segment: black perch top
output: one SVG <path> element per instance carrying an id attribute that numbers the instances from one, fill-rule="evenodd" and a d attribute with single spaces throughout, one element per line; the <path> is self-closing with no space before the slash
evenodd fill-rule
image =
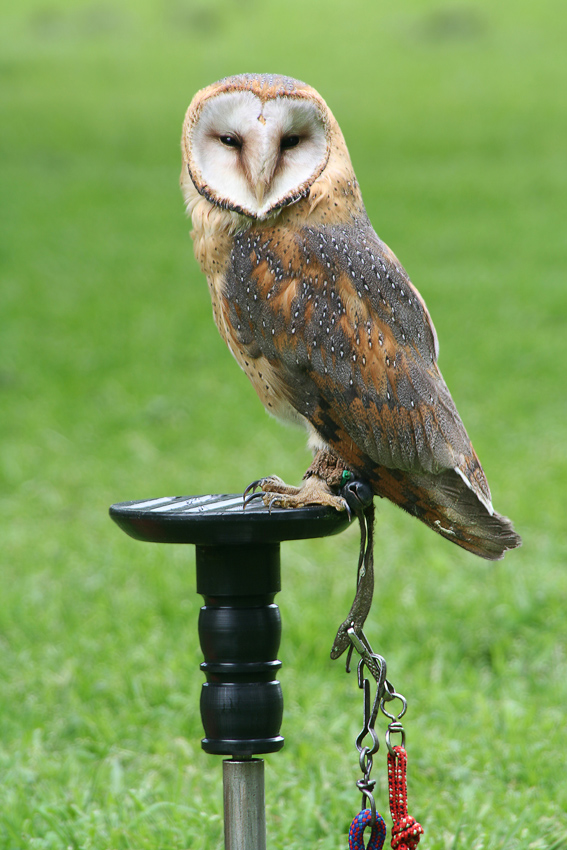
<path id="1" fill-rule="evenodd" d="M 243 495 L 239 494 L 165 497 L 155 499 L 117 503 L 110 508 L 110 516 L 127 534 L 136 539 L 148 542 L 175 543 L 188 543 L 204 545 L 230 544 L 234 545 L 255 544 L 324 537 L 341 532 L 348 524 L 347 512 L 339 512 L 332 508 L 313 506 L 297 509 L 268 508 L 259 500 L 254 501 L 243 510 Z"/>

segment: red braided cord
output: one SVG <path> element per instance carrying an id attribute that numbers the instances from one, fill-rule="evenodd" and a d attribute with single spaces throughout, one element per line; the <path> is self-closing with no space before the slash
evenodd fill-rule
<path id="1" fill-rule="evenodd" d="M 388 752 L 388 766 L 389 800 L 391 814 L 393 822 L 391 846 L 394 850 L 414 850 L 417 846 L 424 831 L 420 824 L 412 817 L 408 815 L 407 802 L 407 751 L 401 746 L 395 746 L 392 753 Z"/>

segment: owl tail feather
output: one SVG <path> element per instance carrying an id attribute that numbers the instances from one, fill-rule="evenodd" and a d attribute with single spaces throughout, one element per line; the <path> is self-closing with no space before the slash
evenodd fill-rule
<path id="1" fill-rule="evenodd" d="M 454 470 L 447 470 L 440 474 L 412 473 L 380 467 L 373 470 L 372 483 L 376 493 L 389 499 L 420 520 L 442 536 L 476 555 L 489 560 L 501 560 L 507 550 L 521 546 L 521 537 L 515 532 L 511 520 L 497 513 L 490 513 L 485 505 Z"/>

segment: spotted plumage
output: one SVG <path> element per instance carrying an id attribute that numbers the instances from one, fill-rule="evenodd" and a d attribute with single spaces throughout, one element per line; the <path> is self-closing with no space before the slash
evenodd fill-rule
<path id="1" fill-rule="evenodd" d="M 437 364 L 438 342 L 426 305 L 393 252 L 377 237 L 367 216 L 341 131 L 323 99 L 310 87 L 289 78 L 247 75 L 225 79 L 197 94 L 187 113 L 182 137 L 183 165 L 181 184 L 194 229 L 195 252 L 208 281 L 216 324 L 238 363 L 247 374 L 268 411 L 281 418 L 306 425 L 313 449 L 331 451 L 346 467 L 369 481 L 376 495 L 387 497 L 447 538 L 480 556 L 495 559 L 521 542 L 508 519 L 493 512 L 487 480 Z M 276 485 L 280 504 L 304 504 L 303 490 Z M 335 495 L 320 499 L 341 508 L 342 500 Z"/>

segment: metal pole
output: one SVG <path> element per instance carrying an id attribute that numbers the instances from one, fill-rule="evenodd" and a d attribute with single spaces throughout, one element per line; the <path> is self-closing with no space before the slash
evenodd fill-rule
<path id="1" fill-rule="evenodd" d="M 225 850 L 266 850 L 266 835 L 264 777 L 264 761 L 260 759 L 234 760 L 223 760 L 224 833 Z"/>

